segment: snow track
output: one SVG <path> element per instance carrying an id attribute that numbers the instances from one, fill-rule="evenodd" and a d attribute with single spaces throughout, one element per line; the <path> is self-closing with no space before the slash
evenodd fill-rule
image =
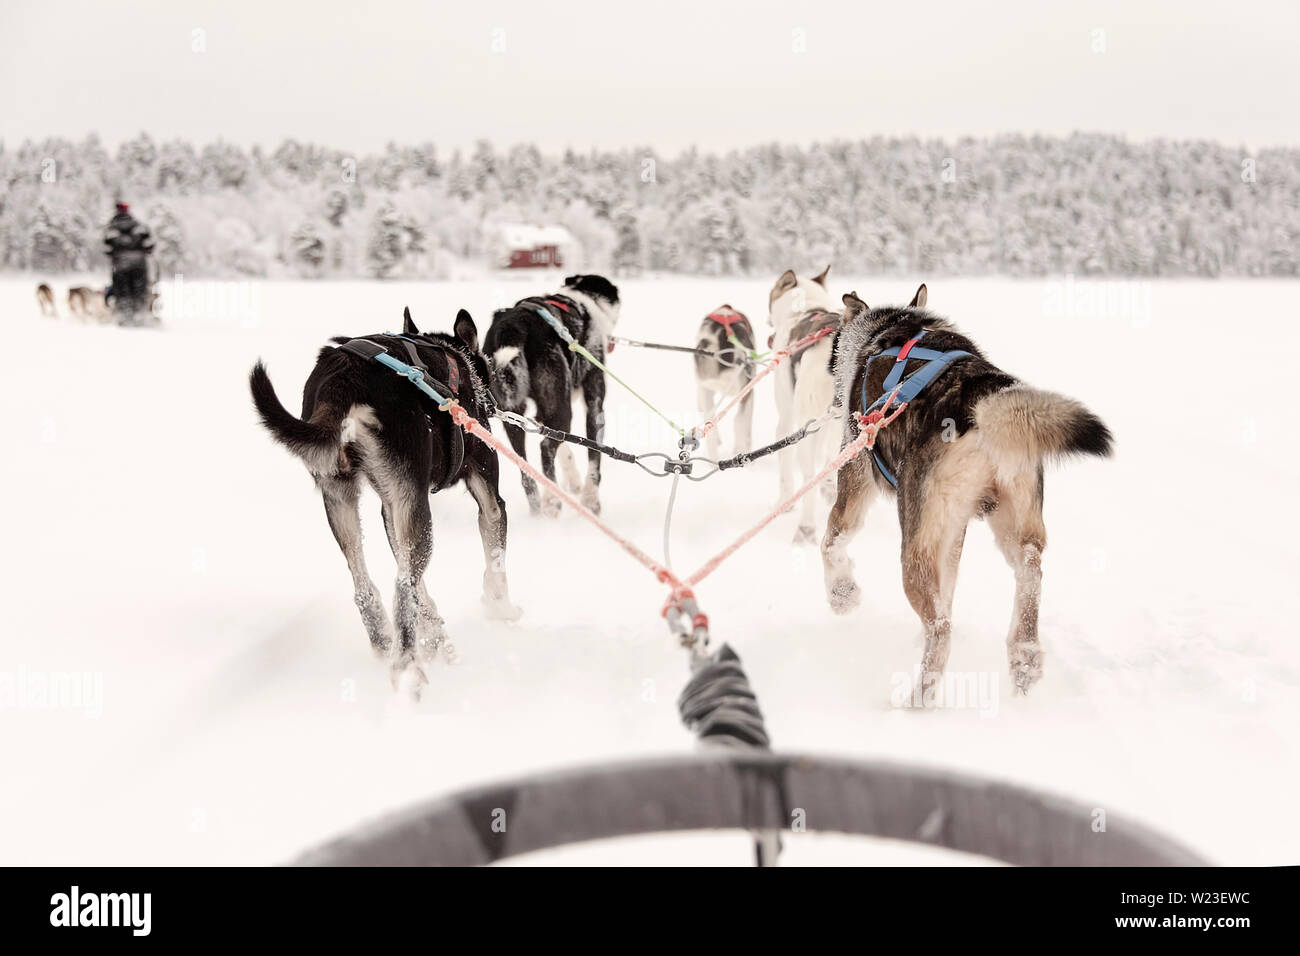
<path id="1" fill-rule="evenodd" d="M 325 337 L 399 328 L 404 304 L 422 328 L 445 329 L 463 305 L 485 333 L 492 307 L 548 288 L 553 280 L 441 283 L 265 283 L 255 321 L 218 315 L 166 320 L 162 332 L 90 327 L 36 317 L 32 279 L 0 281 L 0 308 L 16 341 L 40 346 L 10 358 L 0 390 L 8 453 L 0 481 L 7 506 L 0 582 L 7 619 L 0 641 L 0 679 L 66 672 L 102 675 L 101 714 L 0 696 L 0 746 L 8 781 L 0 791 L 0 863 L 276 863 L 375 814 L 427 795 L 546 767 L 691 748 L 674 706 L 688 669 L 658 616 L 664 589 L 579 518 L 530 519 L 513 465 L 501 469 L 510 522 L 509 584 L 525 616 L 514 625 L 487 620 L 479 604 L 481 558 L 472 499 L 460 488 L 434 497 L 435 568 L 426 579 L 462 662 L 436 666 L 419 705 L 393 695 L 353 608 L 348 575 L 307 472 L 256 425 L 245 377 L 259 355 L 290 408 Z M 759 695 L 775 747 L 909 760 L 1013 780 L 1138 817 L 1219 863 L 1289 863 L 1300 857 L 1300 829 L 1294 818 L 1300 664 L 1289 596 L 1298 562 L 1294 492 L 1300 477 L 1290 369 L 1269 367 L 1234 406 L 1225 394 L 1242 349 L 1295 350 L 1300 284 L 1265 282 L 1155 282 L 1150 316 L 1065 318 L 1047 316 L 1045 283 L 926 278 L 839 281 L 874 305 L 903 300 L 926 279 L 935 311 L 950 316 L 1010 373 L 1085 401 L 1117 434 L 1117 458 L 1055 467 L 1047 475 L 1042 622 L 1046 674 L 1027 699 L 1012 696 L 1003 645 L 1014 582 L 985 528 L 971 528 L 956 594 L 950 671 L 997 683 L 970 706 L 919 714 L 892 707 L 896 677 L 917 665 L 921 634 L 899 584 L 897 523 L 891 505 L 878 504 L 850 551 L 869 590 L 858 612 L 837 619 L 825 605 L 817 550 L 790 546 L 796 517 L 785 515 L 697 589 L 717 637 L 736 646 Z M 778 477 L 772 460 L 680 488 L 672 528 L 674 566 L 692 569 L 775 504 Z M 689 344 L 702 314 L 727 300 L 763 324 L 766 281 L 649 279 L 624 283 L 623 336 Z M 603 518 L 656 557 L 669 483 L 613 461 L 604 466 Z M 630 841 L 542 859 L 748 863 L 749 839 L 734 834 Z M 610 365 L 677 420 L 696 420 L 690 357 L 621 348 Z M 617 386 L 609 388 L 607 441 L 631 451 L 674 451 L 673 435 Z M 897 849 L 812 836 L 791 841 L 787 862 L 900 860 Z M 371 572 L 391 607 L 392 567 L 373 495 L 362 500 Z M 755 442 L 774 438 L 774 402 L 768 387 L 758 391 Z M 1228 341 L 1227 314 L 1250 316 L 1239 343 Z"/>

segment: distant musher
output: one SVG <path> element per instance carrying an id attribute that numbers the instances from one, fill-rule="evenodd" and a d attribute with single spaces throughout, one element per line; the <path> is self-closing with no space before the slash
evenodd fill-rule
<path id="1" fill-rule="evenodd" d="M 104 236 L 105 247 L 111 263 L 112 283 L 106 295 L 107 302 L 117 315 L 120 325 L 133 325 L 153 322 L 150 304 L 149 257 L 155 245 L 148 227 L 131 216 L 127 203 L 117 202 L 115 214 L 109 223 Z"/>

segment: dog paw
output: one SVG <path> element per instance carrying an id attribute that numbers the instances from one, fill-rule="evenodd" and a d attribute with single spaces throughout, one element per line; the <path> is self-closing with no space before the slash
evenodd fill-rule
<path id="1" fill-rule="evenodd" d="M 518 620 L 523 614 L 523 610 L 506 598 L 494 598 L 484 594 L 481 599 L 488 618 L 493 620 L 511 622 Z"/>
<path id="2" fill-rule="evenodd" d="M 843 579 L 836 582 L 828 588 L 828 601 L 833 612 L 837 614 L 845 614 L 857 608 L 861 601 L 861 589 L 852 579 Z"/>
<path id="3" fill-rule="evenodd" d="M 1021 642 L 1010 645 L 1010 674 L 1014 682 L 1017 692 L 1023 695 L 1027 694 L 1030 687 L 1041 678 L 1043 655 L 1040 644 L 1027 642 Z"/>
<path id="4" fill-rule="evenodd" d="M 429 683 L 427 675 L 421 665 L 409 655 L 398 661 L 394 662 L 391 668 L 391 678 L 394 691 L 418 702 L 424 689 Z"/>
<path id="5" fill-rule="evenodd" d="M 809 525 L 800 525 L 796 530 L 793 540 L 794 545 L 811 545 L 816 544 L 816 531 L 814 527 Z"/>
<path id="6" fill-rule="evenodd" d="M 561 511 L 561 501 L 557 496 L 549 494 L 543 498 L 540 509 L 540 515 L 545 518 L 551 519 L 558 518 Z"/>
<path id="7" fill-rule="evenodd" d="M 438 615 L 421 615 L 416 631 L 416 658 L 421 661 L 432 661 L 448 642 L 448 636 L 445 625 L 445 621 Z"/>
<path id="8" fill-rule="evenodd" d="M 600 515 L 601 509 L 598 486 L 590 484 L 588 484 L 583 487 L 580 500 L 583 505 L 594 514 Z"/>

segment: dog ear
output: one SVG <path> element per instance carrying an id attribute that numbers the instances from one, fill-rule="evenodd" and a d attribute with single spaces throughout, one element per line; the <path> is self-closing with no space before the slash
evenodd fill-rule
<path id="1" fill-rule="evenodd" d="M 793 270 L 787 269 L 778 279 L 770 293 L 769 300 L 769 305 L 773 304 L 782 294 L 797 286 L 797 278 Z"/>
<path id="2" fill-rule="evenodd" d="M 477 328 L 470 314 L 462 308 L 457 315 L 453 328 L 454 335 L 467 345 L 471 351 L 479 351 Z"/>
<path id="3" fill-rule="evenodd" d="M 814 277 L 812 281 L 813 281 L 819 284 L 825 289 L 827 285 L 827 276 L 831 267 L 829 263 L 820 275 Z"/>
<path id="4" fill-rule="evenodd" d="M 927 300 L 927 287 L 923 282 L 918 288 L 913 298 L 909 304 L 909 308 L 925 308 Z"/>
<path id="5" fill-rule="evenodd" d="M 420 333 L 412 319 L 409 307 L 405 307 L 404 312 L 403 334 L 418 335 Z"/>
<path id="6" fill-rule="evenodd" d="M 842 299 L 845 309 L 843 322 L 846 324 L 851 321 L 859 314 L 869 311 L 869 306 L 857 296 L 856 292 L 851 292 L 844 295 Z"/>

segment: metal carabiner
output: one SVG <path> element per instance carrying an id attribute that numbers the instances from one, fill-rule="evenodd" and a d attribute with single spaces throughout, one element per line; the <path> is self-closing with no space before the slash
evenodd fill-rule
<path id="1" fill-rule="evenodd" d="M 660 452 L 645 453 L 636 457 L 633 461 L 649 474 L 658 477 L 663 477 L 669 475 L 684 475 L 690 478 L 691 472 L 690 460 L 683 461 Z M 661 470 L 656 470 L 645 463 L 643 459 L 654 459 L 656 458 L 663 459 Z"/>
<path id="2" fill-rule="evenodd" d="M 497 418 L 506 423 L 519 428 L 526 432 L 536 434 L 540 433 L 540 425 L 528 418 L 512 412 L 498 409 L 494 413 Z"/>
<path id="3" fill-rule="evenodd" d="M 689 480 L 697 482 L 702 481 L 712 476 L 720 471 L 719 463 L 715 460 L 703 457 L 691 457 L 688 462 L 693 466 L 697 462 L 712 466 L 711 470 L 706 470 L 698 474 L 692 466 L 692 470 L 684 473 Z"/>

